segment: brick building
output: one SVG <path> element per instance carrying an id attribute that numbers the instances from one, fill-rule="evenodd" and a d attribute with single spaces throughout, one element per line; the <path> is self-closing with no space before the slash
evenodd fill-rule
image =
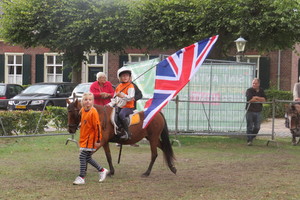
<path id="1" fill-rule="evenodd" d="M 0 40 L 0 82 L 9 83 L 16 83 L 24 85 L 31 84 L 38 82 L 51 82 L 70 81 L 69 75 L 72 70 L 63 68 L 63 62 L 60 55 L 56 52 L 52 52 L 48 49 L 42 47 L 25 49 L 20 47 L 7 44 Z M 300 56 L 291 50 L 283 50 L 281 51 L 275 51 L 264 55 L 260 55 L 255 52 L 247 51 L 240 61 L 247 62 L 253 62 L 257 64 L 257 76 L 262 80 L 262 85 L 265 89 L 271 86 L 283 90 L 292 90 L 294 83 L 296 83 L 300 74 Z M 169 55 L 175 52 L 174 50 L 164 51 L 155 50 L 149 51 L 146 55 L 141 49 L 127 49 L 124 54 L 112 53 L 105 53 L 101 55 L 97 55 L 94 53 L 88 54 L 89 63 L 82 63 L 82 73 L 81 82 L 91 82 L 95 81 L 95 74 L 100 71 L 104 72 L 108 75 L 108 79 L 114 84 L 118 84 L 118 80 L 116 76 L 117 70 L 127 62 L 137 62 L 157 57 L 161 54 Z M 296 45 L 296 50 L 300 53 L 300 45 Z"/>

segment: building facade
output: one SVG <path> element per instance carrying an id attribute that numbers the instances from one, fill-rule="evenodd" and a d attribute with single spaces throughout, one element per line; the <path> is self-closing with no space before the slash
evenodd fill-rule
<path id="1" fill-rule="evenodd" d="M 39 82 L 62 82 L 60 81 L 71 82 L 69 75 L 72 69 L 64 68 L 63 60 L 61 55 L 46 48 L 41 47 L 25 49 L 21 47 L 8 44 L 0 40 L 0 82 L 7 83 L 15 83 L 23 85 L 33 84 Z M 265 89 L 270 87 L 289 91 L 293 89 L 294 83 L 298 82 L 298 78 L 300 74 L 300 58 L 298 54 L 291 50 L 282 50 L 268 53 L 269 54 L 260 55 L 256 52 L 247 51 L 240 59 L 243 62 L 249 62 L 256 63 L 256 76 L 261 79 L 262 85 Z M 101 55 L 92 52 L 87 55 L 89 62 L 83 62 L 82 67 L 81 82 L 92 82 L 96 80 L 96 73 L 101 71 L 106 73 L 110 82 L 115 85 L 119 82 L 116 75 L 118 69 L 126 64 L 127 62 L 132 63 L 151 59 L 163 55 L 169 55 L 175 52 L 175 50 L 164 51 L 156 50 L 149 51 L 146 55 L 142 49 L 127 49 L 124 54 L 107 52 Z M 296 51 L 300 52 L 300 45 L 296 45 Z"/>

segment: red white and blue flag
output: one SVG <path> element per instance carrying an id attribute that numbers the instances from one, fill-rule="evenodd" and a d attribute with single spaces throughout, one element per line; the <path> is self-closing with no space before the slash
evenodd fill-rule
<path id="1" fill-rule="evenodd" d="M 193 76 L 198 70 L 208 55 L 213 46 L 218 39 L 218 35 L 216 35 L 193 44 L 180 50 L 157 64 L 156 69 L 155 84 L 153 98 L 148 100 L 145 106 L 145 116 L 143 124 L 143 128 L 147 127 L 153 118 L 171 99 L 177 95 L 186 84 L 190 81 Z"/>

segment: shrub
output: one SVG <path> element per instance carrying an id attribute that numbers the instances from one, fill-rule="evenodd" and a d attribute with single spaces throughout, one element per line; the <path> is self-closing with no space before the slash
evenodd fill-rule
<path id="1" fill-rule="evenodd" d="M 262 120 L 264 121 L 271 117 L 272 117 L 272 104 L 263 104 L 262 116 Z"/>
<path id="2" fill-rule="evenodd" d="M 60 130 L 67 128 L 68 118 L 67 108 L 63 107 L 52 106 L 48 106 L 47 109 L 49 116 L 52 121 L 51 121 L 55 127 L 56 128 Z"/>
<path id="3" fill-rule="evenodd" d="M 48 119 L 49 118 L 47 114 L 47 112 L 43 112 L 46 114 L 42 114 L 44 113 L 40 111 L 35 111 L 30 110 L 26 111 L 19 111 L 22 112 L 19 116 L 20 116 L 19 120 L 20 122 L 20 126 L 18 132 L 28 134 L 38 133 L 42 133 L 46 132 L 43 129 L 47 127 Z"/>
<path id="4" fill-rule="evenodd" d="M 18 120 L 18 116 L 13 112 L 0 112 L 0 135 L 13 135 L 13 133 L 17 133 L 19 121 Z"/>
<path id="5" fill-rule="evenodd" d="M 43 111 L 35 111 L 31 110 L 23 111 L 10 111 L 0 112 L 0 135 L 28 134 L 39 133 L 44 133 L 48 125 L 53 125 L 56 129 L 61 130 L 67 128 L 68 118 L 67 114 L 67 109 L 63 107 L 49 106 L 46 111 L 42 112 Z"/>
<path id="6" fill-rule="evenodd" d="M 31 85 L 29 84 L 27 85 L 23 85 L 21 86 L 25 89 Z"/>
<path id="7" fill-rule="evenodd" d="M 284 91 L 272 89 L 268 89 L 270 90 L 265 90 L 265 93 L 267 97 L 267 101 L 277 100 L 285 100 L 290 101 L 293 99 L 293 95 L 291 91 Z M 284 117 L 284 116 L 286 109 L 285 107 L 286 103 L 276 103 L 275 106 L 275 116 L 276 118 L 280 118 Z M 272 116 L 272 105 L 270 104 L 264 104 L 264 109 L 263 113 L 264 117 L 269 118 L 273 117 Z"/>
<path id="8" fill-rule="evenodd" d="M 30 110 L 26 111 L 18 111 L 0 112 L 0 115 L 3 126 L 3 129 L 0 125 L 0 133 L 1 135 L 5 135 L 3 130 L 4 127 L 6 134 L 6 135 L 10 135 L 22 133 L 28 134 L 37 133 L 43 133 L 46 126 L 48 122 L 48 117 L 47 113 L 45 114 L 41 117 L 43 113 L 40 111 L 35 111 Z"/>

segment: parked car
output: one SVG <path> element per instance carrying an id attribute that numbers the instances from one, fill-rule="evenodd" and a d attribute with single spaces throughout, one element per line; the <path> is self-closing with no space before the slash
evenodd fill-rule
<path id="1" fill-rule="evenodd" d="M 21 93 L 12 98 L 8 103 L 8 110 L 30 110 L 28 109 L 37 110 L 43 110 L 45 106 L 57 106 L 66 107 L 66 98 L 70 96 L 73 89 L 75 88 L 76 84 L 72 83 L 64 82 L 58 83 L 37 83 L 32 85 L 28 87 Z M 59 97 L 61 99 L 55 99 Z"/>
<path id="2" fill-rule="evenodd" d="M 90 91 L 90 87 L 92 83 L 93 82 L 88 82 L 90 83 L 82 83 L 77 85 L 72 92 L 71 96 L 69 98 L 70 101 L 72 102 L 74 98 L 74 97 L 81 101 L 83 93 L 88 92 Z"/>
<path id="3" fill-rule="evenodd" d="M 7 109 L 8 101 L 8 99 L 12 98 L 23 91 L 25 89 L 20 85 L 16 84 L 12 84 L 0 83 L 0 109 Z"/>

